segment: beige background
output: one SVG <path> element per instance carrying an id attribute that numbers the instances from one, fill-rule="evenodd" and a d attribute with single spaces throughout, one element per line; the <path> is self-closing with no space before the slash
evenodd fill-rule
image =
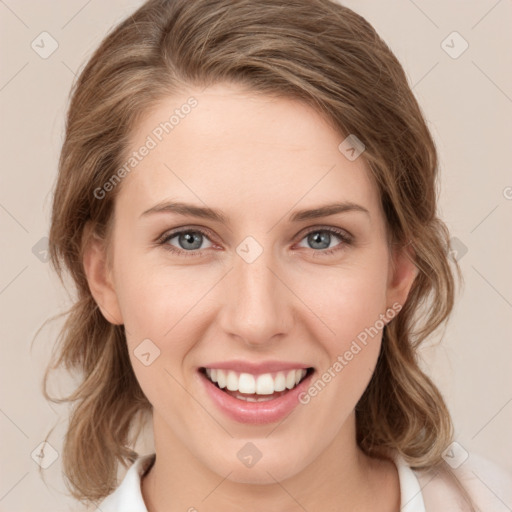
<path id="1" fill-rule="evenodd" d="M 510 64 L 512 4 L 509 0 L 452 1 L 352 0 L 344 2 L 371 22 L 403 63 L 439 147 L 442 174 L 440 212 L 458 242 L 459 256 L 466 283 L 440 345 L 435 338 L 422 352 L 426 369 L 440 386 L 453 413 L 458 444 L 470 452 L 477 452 L 512 470 L 512 393 L 511 376 L 512 290 L 511 241 L 512 209 L 511 140 L 512 128 L 512 68 Z M 48 486 L 43 483 L 31 454 L 55 423 L 59 424 L 49 439 L 58 455 L 66 419 L 66 406 L 47 405 L 40 391 L 40 380 L 60 322 L 47 326 L 29 349 L 36 330 L 49 317 L 65 309 L 68 297 L 44 260 L 44 239 L 47 233 L 52 189 L 55 179 L 68 95 L 75 75 L 110 28 L 137 7 L 141 1 L 62 0 L 58 1 L 0 0 L 1 60 L 0 90 L 2 163 L 0 194 L 1 255 L 0 276 L 1 354 L 0 435 L 1 444 L 0 511 L 80 511 L 80 507 L 61 493 L 65 489 L 61 475 L 60 457 L 44 471 Z M 56 51 L 44 60 L 30 45 L 45 30 L 59 43 Z M 470 47 L 455 59 L 444 50 L 459 53 L 465 41 L 451 32 L 457 31 Z"/>

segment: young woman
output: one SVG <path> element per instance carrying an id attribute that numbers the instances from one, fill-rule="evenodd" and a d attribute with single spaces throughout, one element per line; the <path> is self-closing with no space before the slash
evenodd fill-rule
<path id="1" fill-rule="evenodd" d="M 54 365 L 81 371 L 82 383 L 68 400 L 74 404 L 63 453 L 64 471 L 74 496 L 106 512 L 364 510 L 385 512 L 490 509 L 496 494 L 503 501 L 509 482 L 501 471 L 493 471 L 492 494 L 481 490 L 469 463 L 446 464 L 446 453 L 462 461 L 461 446 L 453 444 L 451 419 L 439 391 L 417 365 L 416 352 L 422 341 L 447 319 L 453 306 L 455 279 L 447 255 L 448 231 L 436 213 L 437 156 L 434 143 L 399 62 L 369 24 L 359 14 L 328 0 L 259 1 L 239 0 L 149 0 L 107 36 L 80 75 L 71 100 L 54 201 L 50 240 L 52 261 L 59 273 L 68 270 L 79 293 L 61 335 L 59 356 Z M 139 457 L 133 447 L 143 421 L 152 422 L 155 453 Z M 118 486 L 118 468 L 134 463 Z"/>

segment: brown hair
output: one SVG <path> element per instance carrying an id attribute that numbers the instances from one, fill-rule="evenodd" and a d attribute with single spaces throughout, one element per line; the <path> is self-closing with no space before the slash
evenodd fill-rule
<path id="1" fill-rule="evenodd" d="M 417 347 L 448 318 L 453 306 L 455 283 L 447 252 L 449 232 L 436 213 L 438 160 L 435 145 L 400 63 L 369 23 L 355 12 L 329 0 L 257 0 L 150 0 L 115 28 L 100 45 L 78 77 L 71 98 L 54 199 L 50 233 L 50 258 L 61 280 L 65 269 L 72 275 L 78 295 L 59 336 L 59 350 L 45 374 L 44 396 L 55 401 L 71 401 L 73 408 L 63 450 L 63 466 L 73 497 L 96 502 L 112 492 L 117 485 L 117 468 L 134 460 L 132 427 L 138 415 L 152 409 L 139 386 L 130 363 L 123 326 L 111 325 L 101 314 L 89 290 L 82 263 L 83 249 L 90 234 L 108 238 L 114 201 L 122 183 L 99 200 L 93 192 L 106 183 L 124 163 L 131 132 L 142 115 L 164 97 L 191 84 L 201 86 L 230 81 L 260 93 L 294 98 L 314 107 L 340 134 L 354 134 L 367 146 L 363 155 L 379 190 L 391 242 L 405 248 L 410 243 L 419 272 L 402 311 L 384 330 L 381 353 L 373 377 L 356 408 L 357 442 L 370 456 L 383 457 L 397 450 L 413 468 L 435 468 L 442 463 L 441 455 L 452 439 L 452 422 L 441 394 L 417 363 Z M 49 371 L 59 367 L 81 372 L 82 382 L 72 394 L 60 400 L 48 396 L 46 387 Z"/>

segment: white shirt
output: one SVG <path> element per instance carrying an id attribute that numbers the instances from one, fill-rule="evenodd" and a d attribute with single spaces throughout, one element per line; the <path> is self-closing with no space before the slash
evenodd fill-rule
<path id="1" fill-rule="evenodd" d="M 401 501 L 400 512 L 469 512 L 470 508 L 462 499 L 460 494 L 448 478 L 441 473 L 423 470 L 412 470 L 399 455 L 394 460 L 398 471 Z M 471 454 L 469 458 L 459 467 L 453 470 L 481 512 L 512 512 L 512 475 L 489 461 L 475 454 Z M 153 463 L 155 454 L 150 454 L 138 458 L 128 470 L 119 487 L 99 504 L 98 509 L 102 512 L 148 512 L 143 499 L 141 489 L 141 478 Z"/>

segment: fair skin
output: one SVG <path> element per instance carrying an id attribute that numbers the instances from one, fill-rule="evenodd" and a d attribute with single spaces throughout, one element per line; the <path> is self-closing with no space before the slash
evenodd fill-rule
<path id="1" fill-rule="evenodd" d="M 132 135 L 133 151 L 141 146 L 153 129 L 193 95 L 199 104 L 125 177 L 116 199 L 109 265 L 101 242 L 90 243 L 83 259 L 91 291 L 107 321 L 125 326 L 130 357 L 138 382 L 153 407 L 153 428 L 157 458 L 154 466 L 142 482 L 142 493 L 149 512 L 196 510 L 201 511 L 289 512 L 326 510 L 398 512 L 400 504 L 398 476 L 394 463 L 369 458 L 357 447 L 354 409 L 370 379 L 379 354 L 382 332 L 375 336 L 319 394 L 276 423 L 246 424 L 225 415 L 206 392 L 197 369 L 210 362 L 238 359 L 257 362 L 271 360 L 302 362 L 315 369 L 315 380 L 349 349 L 351 342 L 391 307 L 405 302 L 415 276 L 415 266 L 403 252 L 389 250 L 386 227 L 377 189 L 362 157 L 350 162 L 337 148 L 344 139 L 311 108 L 295 100 L 262 96 L 227 83 L 204 89 L 192 89 L 163 100 L 139 123 Z M 141 214 L 156 205 L 173 200 L 222 211 L 228 223 L 169 212 Z M 288 219 L 295 211 L 346 201 L 363 207 L 319 218 L 293 222 Z M 147 338 L 159 348 L 161 355 L 146 367 L 133 352 Z M 263 250 L 257 259 L 248 264 L 235 250 L 250 235 Z M 160 245 L 155 240 L 176 227 L 197 233 L 197 244 L 189 250 L 183 237 L 173 236 Z M 250 441 L 263 456 L 252 468 L 242 464 L 237 454 Z M 351 244 L 321 229 L 336 228 L 352 236 Z M 313 243 L 324 232 L 328 250 Z M 165 250 L 169 245 L 182 253 Z M 208 236 L 196 232 L 200 227 Z"/>

